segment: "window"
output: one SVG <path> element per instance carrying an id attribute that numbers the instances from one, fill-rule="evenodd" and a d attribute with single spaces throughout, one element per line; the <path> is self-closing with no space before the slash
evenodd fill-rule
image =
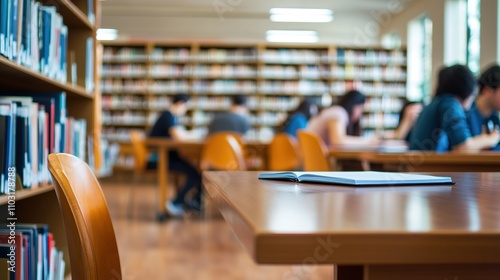
<path id="1" fill-rule="evenodd" d="M 426 14 L 410 22 L 408 28 L 408 67 L 407 90 L 407 97 L 410 101 L 421 100 L 428 100 L 431 95 L 432 48 L 432 21 Z"/>
<path id="2" fill-rule="evenodd" d="M 478 74 L 480 66 L 480 6 L 481 0 L 467 0 L 467 43 L 466 56 L 467 64 L 471 71 Z"/>

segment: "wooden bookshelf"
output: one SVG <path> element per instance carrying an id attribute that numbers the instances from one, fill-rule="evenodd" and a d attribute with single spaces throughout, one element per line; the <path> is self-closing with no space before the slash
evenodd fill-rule
<path id="1" fill-rule="evenodd" d="M 15 95 L 15 92 L 66 92 L 66 109 L 68 117 L 86 120 L 86 136 L 94 136 L 94 146 L 86 148 L 94 151 L 96 167 L 99 168 L 100 156 L 99 140 L 101 127 L 100 122 L 100 113 L 101 109 L 99 85 L 97 77 L 97 53 L 96 30 L 99 23 L 93 23 L 89 18 L 88 1 L 92 1 L 94 9 L 94 15 L 97 15 L 98 0 L 57 0 L 52 2 L 38 1 L 44 6 L 53 5 L 62 17 L 63 23 L 68 29 L 66 69 L 67 83 L 49 77 L 31 67 L 27 67 L 0 55 L 0 80 L 3 86 L 2 95 Z M 71 271 L 67 242 L 58 201 L 52 184 L 39 187 L 15 191 L 16 223 L 29 223 L 48 224 L 50 233 L 53 233 L 57 248 L 62 250 L 64 257 L 66 278 L 70 277 Z M 7 217 L 8 199 L 7 195 L 0 195 L 0 218 L 5 222 Z M 87 38 L 93 38 L 91 48 L 94 56 L 87 65 L 87 53 L 86 46 Z M 86 80 L 87 70 L 92 70 L 91 80 L 95 85 L 94 89 L 86 90 Z M 72 82 L 72 63 L 76 64 L 76 80 Z M 18 29 L 20 34 L 23 22 L 19 21 Z"/>
<path id="2" fill-rule="evenodd" d="M 256 104 L 249 109 L 252 129 L 252 134 L 258 136 L 262 130 L 275 130 L 286 118 L 289 112 L 296 108 L 302 98 L 309 97 L 319 101 L 324 94 L 330 94 L 334 99 L 350 89 L 356 88 L 365 93 L 371 106 L 364 112 L 363 121 L 368 131 L 392 130 L 394 127 L 391 115 L 399 112 L 406 94 L 406 50 L 388 50 L 381 48 L 360 48 L 336 46 L 316 46 L 228 44 L 133 42 L 104 42 L 104 49 L 108 56 L 102 61 L 103 67 L 129 67 L 140 64 L 147 69 L 147 73 L 140 77 L 132 78 L 125 76 L 102 77 L 103 88 L 113 84 L 124 85 L 127 80 L 140 81 L 146 87 L 142 96 L 148 104 L 146 109 L 129 109 L 130 113 L 141 111 L 147 115 L 147 122 L 141 127 L 130 128 L 148 131 L 161 110 L 167 109 L 174 94 L 184 92 L 191 95 L 191 110 L 181 123 L 189 129 L 206 130 L 206 126 L 213 114 L 226 108 L 228 99 L 233 95 L 241 93 L 257 99 Z M 131 88 L 117 86 L 119 90 L 104 91 L 105 95 L 117 94 L 120 98 L 140 95 Z M 376 109 L 376 103 L 383 99 L 393 100 L 389 111 Z M 200 105 L 202 100 L 219 100 L 221 106 L 207 107 Z M 120 114 L 128 110 L 107 106 L 102 110 Z M 119 125 L 106 124 L 104 129 L 111 133 L 124 126 Z M 130 53 L 129 57 L 110 55 L 121 52 Z M 132 57 L 135 52 L 141 54 L 136 58 Z"/>

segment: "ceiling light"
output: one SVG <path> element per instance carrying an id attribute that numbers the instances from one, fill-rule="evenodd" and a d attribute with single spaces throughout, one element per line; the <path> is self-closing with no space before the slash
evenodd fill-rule
<path id="1" fill-rule="evenodd" d="M 282 8 L 271 8 L 270 11 L 270 20 L 277 22 L 329 22 L 333 20 L 333 12 L 328 9 L 304 9 Z"/>
<path id="2" fill-rule="evenodd" d="M 270 42 L 295 42 L 310 43 L 314 43 L 318 41 L 317 32 L 313 31 L 303 31 L 281 30 L 270 30 L 266 32 L 266 40 Z"/>
<path id="3" fill-rule="evenodd" d="M 117 39 L 118 35 L 118 30 L 114 29 L 105 29 L 101 28 L 97 30 L 97 37 L 96 35 L 97 40 L 113 40 Z"/>

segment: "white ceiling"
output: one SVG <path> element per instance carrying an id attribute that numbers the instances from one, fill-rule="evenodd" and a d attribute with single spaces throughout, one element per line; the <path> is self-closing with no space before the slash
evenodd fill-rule
<path id="1" fill-rule="evenodd" d="M 396 15 L 391 12 L 391 3 L 404 3 L 411 0 L 307 0 L 229 0 L 106 0 L 100 2 L 102 15 L 101 22 L 101 27 L 118 29 L 121 39 L 145 39 L 190 42 L 243 42 L 254 43 L 265 42 L 265 31 L 272 29 L 299 30 L 316 30 L 320 38 L 320 43 L 357 45 L 365 43 L 373 44 L 377 42 L 376 28 L 381 26 L 373 15 L 374 11 L 381 12 L 392 17 Z M 327 23 L 278 23 L 269 21 L 268 9 L 277 7 L 284 8 L 328 8 L 334 11 L 334 21 Z M 387 24 L 387 16 L 382 24 Z"/>

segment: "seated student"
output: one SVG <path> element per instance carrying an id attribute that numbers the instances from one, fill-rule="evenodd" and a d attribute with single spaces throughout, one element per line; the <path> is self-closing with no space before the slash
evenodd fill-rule
<path id="1" fill-rule="evenodd" d="M 500 126 L 499 114 L 500 108 L 500 65 L 492 65 L 485 70 L 481 75 L 479 79 L 479 94 L 466 115 L 472 137 L 479 135 L 483 132 L 483 128 L 488 133 Z M 495 150 L 500 150 L 500 145 L 496 144 Z"/>
<path id="2" fill-rule="evenodd" d="M 388 138 L 392 139 L 403 140 L 408 143 L 410 142 L 411 131 L 414 127 L 415 123 L 423 108 L 423 102 L 411 102 L 407 101 L 400 111 L 399 116 L 399 122 L 397 127 L 393 133 Z"/>
<path id="3" fill-rule="evenodd" d="M 186 175 L 186 183 L 177 194 L 173 201 L 168 201 L 165 206 L 167 211 L 170 215 L 175 217 L 184 215 L 184 208 L 189 207 L 199 211 L 201 199 L 201 176 L 197 169 L 185 160 L 175 151 L 169 151 L 168 157 L 169 163 L 169 170 L 175 171 Z M 189 98 L 188 94 L 178 94 L 174 96 L 172 104 L 167 111 L 162 112 L 160 116 L 157 120 L 149 134 L 150 137 L 163 137 L 178 140 L 191 140 L 198 139 L 199 136 L 184 130 L 176 125 L 176 117 L 185 115 Z M 157 154 L 148 160 L 148 169 L 153 169 L 157 167 Z M 192 200 L 186 202 L 186 194 L 193 189 L 197 189 L 197 193 Z"/>
<path id="4" fill-rule="evenodd" d="M 250 125 L 247 116 L 248 109 L 246 105 L 246 97 L 243 95 L 235 95 L 232 99 L 232 104 L 230 110 L 227 112 L 220 113 L 216 115 L 210 124 L 208 128 L 208 134 L 212 134 L 217 132 L 221 132 L 225 131 L 230 132 L 235 132 L 239 133 L 243 135 L 250 129 Z"/>
<path id="5" fill-rule="evenodd" d="M 499 142 L 500 138 L 500 133 L 496 131 L 489 133 L 484 132 L 479 135 L 472 137 L 471 133 L 466 120 L 465 109 L 469 108 L 476 88 L 476 79 L 471 72 L 466 66 L 458 65 L 444 68 L 439 72 L 438 80 L 438 84 L 435 96 L 431 103 L 423 109 L 417 121 L 411 136 L 410 145 L 410 150 L 428 150 L 442 152 L 453 150 L 462 151 L 478 151 L 485 148 L 491 148 Z"/>
<path id="6" fill-rule="evenodd" d="M 360 137 L 361 132 L 360 121 L 363 111 L 366 98 L 360 91 L 352 90 L 342 96 L 339 103 L 321 111 L 317 116 L 312 118 L 309 122 L 306 130 L 315 133 L 321 137 L 327 146 L 334 145 L 365 146 L 378 144 L 378 139 L 374 138 L 368 138 Z"/>
<path id="7" fill-rule="evenodd" d="M 283 131 L 291 136 L 297 138 L 296 132 L 301 129 L 305 129 L 310 118 L 318 114 L 318 106 L 314 102 L 309 99 L 304 99 L 294 111 L 290 113 L 289 118 L 285 121 Z"/>

